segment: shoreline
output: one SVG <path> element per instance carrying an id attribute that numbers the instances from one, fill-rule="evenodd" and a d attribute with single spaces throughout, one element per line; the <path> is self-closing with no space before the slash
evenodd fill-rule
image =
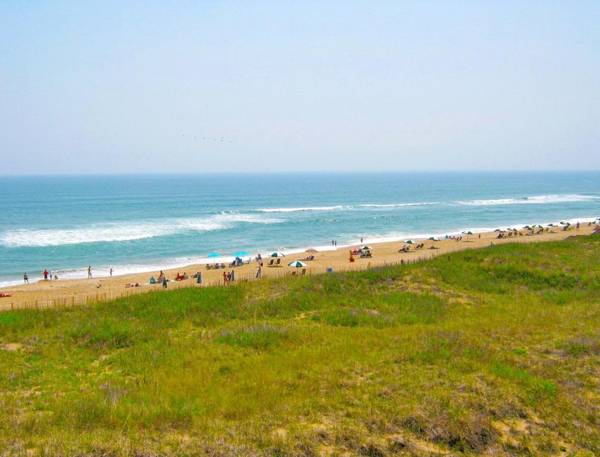
<path id="1" fill-rule="evenodd" d="M 571 224 L 568 230 L 563 230 L 563 226 L 544 227 L 544 233 L 530 234 L 522 227 L 518 230 L 521 234 L 499 239 L 497 231 L 474 232 L 470 235 L 463 235 L 460 240 L 452 238 L 433 241 L 428 238 L 413 238 L 414 244 L 410 246 L 409 252 L 398 252 L 405 243 L 400 240 L 373 242 L 366 238 L 363 243 L 371 246 L 372 258 L 355 258 L 354 262 L 349 261 L 349 249 L 361 244 L 343 245 L 336 248 L 322 249 L 314 253 L 315 259 L 306 263 L 304 268 L 289 267 L 288 263 L 295 260 L 301 260 L 310 255 L 299 249 L 297 253 L 289 251 L 282 260 L 280 267 L 268 267 L 269 257 L 263 257 L 262 278 L 273 278 L 296 274 L 321 274 L 332 268 L 334 272 L 361 270 L 379 266 L 424 260 L 446 253 L 504 243 L 556 241 L 575 235 L 590 235 L 598 225 L 597 220 L 591 219 L 587 222 L 581 222 L 580 227 Z M 0 287 L 0 292 L 11 296 L 0 298 L 0 310 L 76 305 L 109 300 L 121 297 L 154 290 L 163 290 L 159 284 L 148 284 L 149 276 L 158 277 L 159 269 L 90 279 L 63 279 L 48 281 L 42 280 L 28 284 Z M 236 281 L 254 280 L 258 264 L 253 260 L 238 267 L 232 267 L 227 264 L 225 269 L 207 269 L 206 263 L 195 263 L 163 270 L 168 279 L 173 279 L 177 273 L 187 273 L 190 278 L 182 281 L 170 281 L 166 290 L 175 288 L 217 286 L 223 284 L 223 272 L 235 271 Z M 202 285 L 197 285 L 192 275 L 198 271 L 202 273 L 203 281 Z M 424 248 L 416 250 L 415 246 L 422 243 Z M 209 259 L 211 264 L 222 259 Z M 139 287 L 127 287 L 137 283 Z"/>
<path id="2" fill-rule="evenodd" d="M 94 273 L 94 279 L 110 279 L 109 271 L 111 267 L 116 273 L 111 277 L 115 277 L 149 274 L 160 270 L 167 271 L 189 268 L 193 266 L 212 264 L 216 262 L 231 263 L 234 259 L 235 255 L 224 255 L 213 258 L 198 256 L 192 256 L 181 258 L 169 258 L 162 260 L 153 260 L 146 263 L 139 263 L 92 266 Z M 477 235 L 492 232 L 498 228 L 484 227 L 468 227 L 459 229 L 455 228 L 440 232 L 422 233 L 392 233 L 364 238 L 363 243 L 376 245 L 386 243 L 396 243 L 407 239 L 420 240 L 425 240 L 431 237 L 442 237 L 460 235 L 470 231 Z M 334 246 L 308 244 L 304 247 L 282 248 L 272 249 L 283 252 L 286 256 L 300 255 L 308 249 L 316 249 L 320 252 L 327 252 L 339 249 L 346 249 L 361 244 L 359 238 L 355 241 Z M 70 281 L 87 279 L 87 268 L 51 269 L 53 274 L 58 274 L 59 281 Z M 576 217 L 550 222 L 538 222 L 533 225 L 547 227 L 551 224 L 558 226 L 562 222 L 567 222 L 573 225 L 577 223 L 585 224 L 600 221 L 600 217 Z M 0 280 L 0 292 L 23 285 L 23 278 Z M 496 227 L 507 227 L 513 229 L 521 230 L 528 225 L 520 223 L 500 224 Z M 268 256 L 272 250 L 256 249 L 251 254 L 252 259 L 259 253 L 264 257 Z M 44 282 L 44 278 L 38 277 L 32 278 L 30 274 L 30 285 Z M 249 256 L 244 256 L 245 261 Z"/>

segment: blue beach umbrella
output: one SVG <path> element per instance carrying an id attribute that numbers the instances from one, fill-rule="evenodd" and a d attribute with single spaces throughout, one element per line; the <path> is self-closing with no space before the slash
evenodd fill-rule
<path id="1" fill-rule="evenodd" d="M 212 252 L 207 255 L 208 258 L 214 258 L 221 257 L 221 254 L 217 252 Z"/>
<path id="2" fill-rule="evenodd" d="M 271 255 L 271 257 L 284 257 L 285 255 L 283 253 L 279 252 L 273 252 Z"/>

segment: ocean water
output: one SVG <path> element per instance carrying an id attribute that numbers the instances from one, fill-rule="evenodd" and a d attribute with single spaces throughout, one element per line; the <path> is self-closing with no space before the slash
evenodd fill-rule
<path id="1" fill-rule="evenodd" d="M 541 173 L 290 174 L 266 175 L 204 175 L 0 177 L 0 285 L 19 283 L 25 271 L 34 280 L 45 267 L 64 278 L 84 276 L 86 266 L 91 264 L 97 275 L 106 275 L 111 266 L 117 274 L 206 262 L 210 253 L 217 253 L 226 260 L 241 250 L 252 254 L 277 250 L 299 253 L 308 247 L 327 248 L 335 238 L 339 246 L 357 243 L 361 237 L 370 242 L 455 233 L 464 230 L 490 230 L 527 224 L 557 222 L 563 220 L 593 220 L 600 216 L 600 172 Z"/>

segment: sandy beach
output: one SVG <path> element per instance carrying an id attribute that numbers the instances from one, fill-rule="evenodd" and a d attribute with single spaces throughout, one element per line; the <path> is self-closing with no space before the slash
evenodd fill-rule
<path id="1" fill-rule="evenodd" d="M 341 247 L 334 250 L 312 253 L 291 254 L 281 258 L 281 266 L 269 266 L 270 259 L 263 259 L 262 278 L 271 278 L 297 274 L 305 274 L 309 275 L 326 273 L 328 268 L 337 271 L 363 270 L 372 267 L 423 260 L 446 253 L 461 250 L 485 247 L 491 244 L 540 242 L 561 240 L 571 236 L 591 234 L 596 225 L 586 223 L 579 227 L 571 226 L 567 231 L 560 227 L 547 228 L 541 233 L 534 233 L 523 230 L 519 234 L 498 239 L 498 232 L 488 232 L 465 235 L 460 239 L 442 239 L 438 241 L 415 239 L 411 246 L 401 241 L 378 243 L 370 245 L 372 258 L 364 258 L 354 255 L 354 261 L 350 263 L 350 250 L 361 246 Z M 164 290 L 160 284 L 149 284 L 149 277 L 158 277 L 158 270 L 141 273 L 98 278 L 34 282 L 0 289 L 1 293 L 9 296 L 0 297 L 0 310 L 40 307 L 65 306 L 86 304 L 154 290 Z M 224 269 L 207 269 L 206 265 L 191 265 L 181 268 L 163 271 L 169 280 L 167 290 L 185 287 L 202 287 L 223 285 L 223 272 L 235 271 L 235 283 L 246 280 L 255 280 L 258 264 L 253 258 L 252 262 L 234 268 L 228 266 Z M 314 254 L 314 260 L 305 262 L 306 268 L 289 267 L 288 263 L 301 259 Z M 197 272 L 202 272 L 202 285 L 198 285 L 192 275 Z M 189 279 L 178 281 L 173 280 L 178 273 L 187 273 Z M 409 252 L 398 252 L 404 246 L 409 246 Z M 415 247 L 420 244 L 424 244 L 421 249 Z"/>

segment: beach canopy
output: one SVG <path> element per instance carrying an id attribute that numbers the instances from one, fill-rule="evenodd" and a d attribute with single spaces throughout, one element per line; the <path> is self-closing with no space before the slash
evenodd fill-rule
<path id="1" fill-rule="evenodd" d="M 298 268 L 306 267 L 306 264 L 298 260 L 291 262 L 288 265 L 288 266 Z"/>
<path id="2" fill-rule="evenodd" d="M 271 257 L 284 257 L 285 255 L 283 253 L 279 252 L 273 252 L 271 255 Z"/>
<path id="3" fill-rule="evenodd" d="M 407 244 L 412 244 L 414 243 L 412 239 L 411 241 L 410 239 L 408 240 L 403 241 Z"/>
<path id="4" fill-rule="evenodd" d="M 236 257 L 243 257 L 248 256 L 251 254 L 247 251 L 238 251 L 233 254 Z"/>
<path id="5" fill-rule="evenodd" d="M 304 252 L 309 253 L 316 253 L 319 251 L 313 248 L 310 248 L 308 249 Z"/>
<path id="6" fill-rule="evenodd" d="M 207 255 L 208 258 L 212 258 L 221 257 L 221 254 L 217 252 L 212 252 Z"/>

